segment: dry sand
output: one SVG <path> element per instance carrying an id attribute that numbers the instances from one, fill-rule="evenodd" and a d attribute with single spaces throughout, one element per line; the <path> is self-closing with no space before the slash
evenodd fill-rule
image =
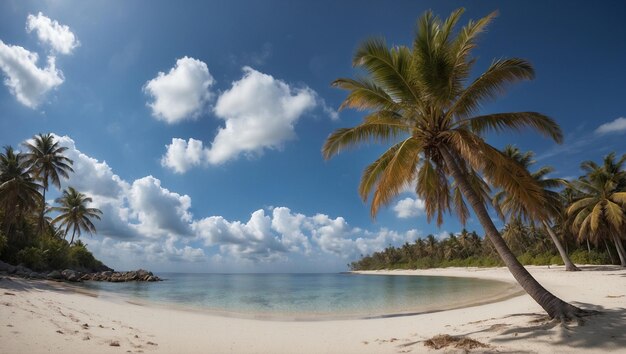
<path id="1" fill-rule="evenodd" d="M 529 267 L 530 272 L 546 287 L 557 295 L 584 308 L 600 310 L 603 314 L 588 318 L 583 326 L 572 324 L 566 327 L 546 321 L 540 307 L 526 294 L 502 301 L 458 309 L 410 316 L 372 319 L 296 322 L 292 321 L 270 321 L 224 317 L 189 311 L 134 304 L 112 298 L 96 297 L 70 289 L 65 285 L 47 282 L 4 278 L 0 280 L 0 353 L 283 353 L 378 353 L 465 352 L 449 346 L 438 350 L 427 348 L 423 342 L 439 334 L 468 337 L 488 346 L 477 346 L 470 352 L 527 353 L 581 353 L 626 352 L 626 272 L 623 268 L 586 266 L 582 272 L 565 272 L 562 267 L 546 267 Z M 428 270 L 366 272 L 378 274 L 432 275 L 484 278 L 514 282 L 506 268 L 448 268 Z"/>

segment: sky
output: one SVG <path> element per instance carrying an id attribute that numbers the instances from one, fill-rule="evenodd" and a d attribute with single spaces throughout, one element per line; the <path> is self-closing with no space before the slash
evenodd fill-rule
<path id="1" fill-rule="evenodd" d="M 72 186 L 90 196 L 105 215 L 96 224 L 99 233 L 80 237 L 98 258 L 115 269 L 147 268 L 156 271 L 201 272 L 330 272 L 347 270 L 346 264 L 366 254 L 432 234 L 443 237 L 464 227 L 451 215 L 440 228 L 426 220 L 423 203 L 409 189 L 371 219 L 368 204 L 360 199 L 356 190 L 362 170 L 386 148 L 375 144 L 345 152 L 326 162 L 319 153 L 325 139 L 334 129 L 356 125 L 365 113 L 338 109 L 346 93 L 329 85 L 336 78 L 355 76 L 351 61 L 356 46 L 367 37 L 382 36 L 392 45 L 411 45 L 417 18 L 429 8 L 443 18 L 459 7 L 466 8 L 461 24 L 496 10 L 500 13 L 478 43 L 474 78 L 497 58 L 520 57 L 532 62 L 537 79 L 512 86 L 501 98 L 481 106 L 481 113 L 536 111 L 553 117 L 563 129 L 565 140 L 560 146 L 530 131 L 487 136 L 487 141 L 499 148 L 511 143 L 537 154 L 537 165 L 555 167 L 554 177 L 576 178 L 581 160 L 598 160 L 611 151 L 626 153 L 626 27 L 624 2 L 488 1 L 224 1 L 48 1 L 10 0 L 0 2 L 0 145 L 18 147 L 34 134 L 52 132 L 66 148 L 76 171 L 61 187 Z M 472 218 L 466 227 L 482 234 L 482 227 Z M 49 193 L 50 204 L 60 192 L 53 188 Z"/>

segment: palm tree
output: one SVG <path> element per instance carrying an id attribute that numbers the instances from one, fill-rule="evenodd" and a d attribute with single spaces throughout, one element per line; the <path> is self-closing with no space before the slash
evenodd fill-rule
<path id="1" fill-rule="evenodd" d="M 436 215 L 439 226 L 443 221 L 443 214 L 453 209 L 463 222 L 468 216 L 467 200 L 502 259 L 521 286 L 543 307 L 550 317 L 565 320 L 587 313 L 556 297 L 540 285 L 521 264 L 507 246 L 489 216 L 486 206 L 487 199 L 482 186 L 483 177 L 525 204 L 533 214 L 542 214 L 545 198 L 541 188 L 527 171 L 484 140 L 482 136 L 488 132 L 531 127 L 558 142 L 562 141 L 562 133 L 558 125 L 547 116 L 533 112 L 503 113 L 474 116 L 483 101 L 497 96 L 509 83 L 534 77 L 534 71 L 530 63 L 520 58 L 495 60 L 486 71 L 468 84 L 471 69 L 475 61 L 470 55 L 478 36 L 497 14 L 493 13 L 477 21 L 471 21 L 455 34 L 454 29 L 463 11 L 459 8 L 443 21 L 428 11 L 418 20 L 417 29 L 412 48 L 394 45 L 390 50 L 383 38 L 373 38 L 365 41 L 357 48 L 352 64 L 363 70 L 364 75 L 355 79 L 339 78 L 332 85 L 350 91 L 339 109 L 350 108 L 369 111 L 362 123 L 352 128 L 338 129 L 328 137 L 322 149 L 323 157 L 328 159 L 345 149 L 354 145 L 371 141 L 395 143 L 364 171 L 359 188 L 360 196 L 366 201 L 372 190 L 371 212 L 374 217 L 380 207 L 388 204 L 412 181 L 417 180 L 416 192 L 425 202 L 428 221 Z"/>
<path id="2" fill-rule="evenodd" d="M 569 206 L 567 214 L 573 217 L 572 229 L 580 239 L 588 238 L 597 245 L 598 241 L 608 239 L 614 242 L 622 266 L 626 268 L 626 252 L 622 243 L 621 238 L 626 228 L 626 217 L 625 213 L 626 203 L 626 172 L 623 167 L 626 160 L 626 154 L 615 162 L 615 154 L 611 153 L 604 158 L 604 162 L 602 166 L 596 164 L 590 161 L 584 161 L 580 167 L 587 171 L 587 175 L 571 182 L 571 186 L 580 194 L 579 199 Z"/>
<path id="3" fill-rule="evenodd" d="M 541 223 L 549 235 L 557 249 L 565 265 L 566 271 L 580 271 L 580 269 L 574 265 L 553 229 L 550 220 L 552 218 L 557 218 L 562 212 L 562 199 L 559 193 L 552 190 L 564 185 L 565 181 L 557 178 L 547 178 L 548 174 L 554 171 L 553 167 L 545 166 L 531 174 L 543 191 L 546 203 L 544 205 L 546 213 L 537 220 L 533 219 L 533 213 L 529 212 L 524 204 L 504 191 L 500 191 L 494 195 L 493 202 L 495 208 L 504 220 L 506 214 L 510 217 L 524 219 L 532 223 L 535 221 Z M 503 151 L 505 155 L 518 162 L 525 169 L 527 170 L 536 162 L 533 160 L 534 154 L 531 150 L 523 153 L 516 147 L 508 144 Z"/>
<path id="4" fill-rule="evenodd" d="M 29 151 L 27 154 L 27 159 L 31 166 L 32 171 L 34 175 L 43 184 L 42 202 L 39 222 L 38 227 L 41 232 L 44 228 L 44 217 L 46 206 L 45 196 L 50 182 L 59 189 L 60 187 L 60 177 L 69 178 L 68 172 L 73 172 L 72 166 L 74 162 L 62 154 L 68 149 L 59 145 L 52 134 L 40 134 L 33 137 L 32 142 L 27 142 L 23 144 Z"/>
<path id="5" fill-rule="evenodd" d="M 29 211 L 36 208 L 40 195 L 39 190 L 40 186 L 37 184 L 29 173 L 28 164 L 23 154 L 16 153 L 11 146 L 4 146 L 4 153 L 0 153 L 0 209 L 4 210 L 5 234 L 9 237 L 9 232 L 11 227 L 17 219 Z"/>
<path id="6" fill-rule="evenodd" d="M 93 218 L 100 220 L 101 210 L 94 208 L 88 208 L 87 204 L 92 202 L 92 198 L 88 197 L 69 186 L 63 193 L 61 197 L 54 200 L 61 206 L 49 208 L 51 211 L 55 211 L 60 213 L 57 217 L 52 220 L 53 225 L 59 223 L 60 228 L 64 227 L 65 237 L 69 233 L 70 227 L 72 230 L 72 235 L 70 244 L 72 244 L 75 236 L 80 237 L 82 230 L 92 233 L 96 233 L 96 229 L 91 220 Z"/>

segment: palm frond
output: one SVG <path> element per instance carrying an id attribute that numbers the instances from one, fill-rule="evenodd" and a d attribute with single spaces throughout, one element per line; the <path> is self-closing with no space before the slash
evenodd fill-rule
<path id="1" fill-rule="evenodd" d="M 338 129 L 328 137 L 322 149 L 322 154 L 325 159 L 328 159 L 345 149 L 361 143 L 374 141 L 381 142 L 387 142 L 409 132 L 410 128 L 401 119 L 396 113 L 388 111 L 380 111 L 372 114 L 366 117 L 363 123 L 352 128 L 344 128 Z"/>
<path id="2" fill-rule="evenodd" d="M 473 81 L 460 95 L 448 112 L 448 119 L 452 119 L 452 117 L 464 118 L 476 112 L 484 101 L 494 99 L 505 92 L 507 86 L 518 81 L 525 80 L 530 80 L 534 78 L 534 71 L 531 64 L 525 60 L 517 58 L 510 58 L 512 59 L 497 60 L 493 62 L 486 72 Z"/>
<path id="3" fill-rule="evenodd" d="M 507 129 L 520 130 L 524 128 L 531 128 L 545 136 L 551 138 L 558 143 L 561 143 L 563 138 L 562 132 L 558 124 L 552 119 L 539 113 L 533 112 L 516 112 L 514 113 L 502 113 L 479 116 L 460 121 L 455 125 L 460 126 L 469 125 L 470 129 L 477 134 L 482 134 L 489 131 L 500 132 L 507 130 Z"/>

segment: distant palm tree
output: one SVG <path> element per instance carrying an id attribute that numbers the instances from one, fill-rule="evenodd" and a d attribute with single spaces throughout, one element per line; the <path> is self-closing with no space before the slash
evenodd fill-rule
<path id="1" fill-rule="evenodd" d="M 43 232 L 44 226 L 44 216 L 46 208 L 46 202 L 45 197 L 50 182 L 59 189 L 60 187 L 60 177 L 69 178 L 68 172 L 73 172 L 72 166 L 74 162 L 62 154 L 68 149 L 60 146 L 51 134 L 39 134 L 34 136 L 32 142 L 27 142 L 23 144 L 28 150 L 27 159 L 31 166 L 32 171 L 35 177 L 40 180 L 43 186 L 42 201 L 39 223 L 39 230 Z"/>
<path id="2" fill-rule="evenodd" d="M 612 153 L 604 158 L 603 165 L 598 165 L 591 161 L 584 161 L 581 166 L 587 172 L 586 176 L 571 182 L 571 186 L 580 194 L 579 198 L 567 208 L 567 213 L 573 217 L 572 230 L 582 239 L 588 238 L 597 245 L 600 239 L 613 241 L 617 250 L 622 267 L 626 267 L 626 253 L 621 239 L 626 229 L 626 172 L 623 167 L 626 162 L 626 154 L 615 162 L 616 155 Z"/>
<path id="3" fill-rule="evenodd" d="M 75 236 L 80 237 L 82 230 L 92 233 L 96 233 L 96 229 L 91 220 L 94 218 L 99 220 L 102 214 L 101 210 L 94 208 L 88 208 L 87 204 L 92 202 L 92 198 L 88 197 L 69 186 L 63 193 L 61 197 L 55 200 L 60 206 L 51 207 L 50 210 L 55 211 L 60 213 L 57 217 L 52 220 L 53 225 L 59 223 L 59 228 L 64 227 L 64 232 L 66 236 L 72 228 L 72 236 L 69 244 L 73 244 Z"/>
<path id="4" fill-rule="evenodd" d="M 465 201 L 469 202 L 490 241 L 515 278 L 531 297 L 541 305 L 550 317 L 564 320 L 582 315 L 586 312 L 561 300 L 542 287 L 522 265 L 508 248 L 488 214 L 482 177 L 521 201 L 532 213 L 542 214 L 545 198 L 541 188 L 527 171 L 484 140 L 483 135 L 488 132 L 531 127 L 558 142 L 562 141 L 562 133 L 558 125 L 547 116 L 533 112 L 504 113 L 473 116 L 486 99 L 495 98 L 510 83 L 535 77 L 530 63 L 520 58 L 495 60 L 487 70 L 468 84 L 472 67 L 475 61 L 470 55 L 478 36 L 497 14 L 493 13 L 477 21 L 472 21 L 455 33 L 454 29 L 464 10 L 458 9 L 443 21 L 428 11 L 418 20 L 417 29 L 412 48 L 394 45 L 390 50 L 383 38 L 373 38 L 365 41 L 357 48 L 352 65 L 363 69 L 364 75 L 355 79 L 339 78 L 332 85 L 350 91 L 340 108 L 351 108 L 369 111 L 361 124 L 351 128 L 338 129 L 327 138 L 322 150 L 323 156 L 327 159 L 352 146 L 373 141 L 395 143 L 364 171 L 359 188 L 360 196 L 366 201 L 372 191 L 371 214 L 375 215 L 381 206 L 389 204 L 408 185 L 417 180 L 416 192 L 425 202 L 428 221 L 436 215 L 438 224 L 443 223 L 443 214 L 453 209 L 463 222 L 467 219 L 469 212 Z"/>
<path id="5" fill-rule="evenodd" d="M 10 226 L 19 218 L 26 213 L 36 208 L 40 197 L 39 186 L 29 173 L 28 164 L 23 154 L 16 153 L 11 146 L 4 146 L 4 153 L 0 153 L 0 209 L 4 210 L 5 235 L 9 236 Z"/>
<path id="6" fill-rule="evenodd" d="M 556 178 L 547 178 L 548 174 L 554 171 L 553 167 L 545 166 L 531 174 L 532 176 L 542 188 L 546 202 L 544 203 L 545 214 L 540 214 L 538 219 L 533 218 L 534 214 L 527 209 L 526 205 L 504 191 L 500 191 L 494 195 L 493 202 L 495 208 L 499 213 L 503 219 L 517 218 L 521 218 L 531 222 L 537 221 L 542 224 L 552 240 L 558 251 L 565 265 L 566 271 L 579 271 L 580 269 L 574 265 L 553 229 L 550 219 L 557 218 L 562 212 L 563 208 L 561 195 L 557 192 L 553 190 L 564 185 L 566 181 Z M 534 163 L 534 154 L 531 150 L 523 153 L 516 147 L 508 144 L 503 151 L 505 155 L 518 162 L 523 168 L 528 170 Z M 504 214 L 508 214 L 507 218 Z"/>

